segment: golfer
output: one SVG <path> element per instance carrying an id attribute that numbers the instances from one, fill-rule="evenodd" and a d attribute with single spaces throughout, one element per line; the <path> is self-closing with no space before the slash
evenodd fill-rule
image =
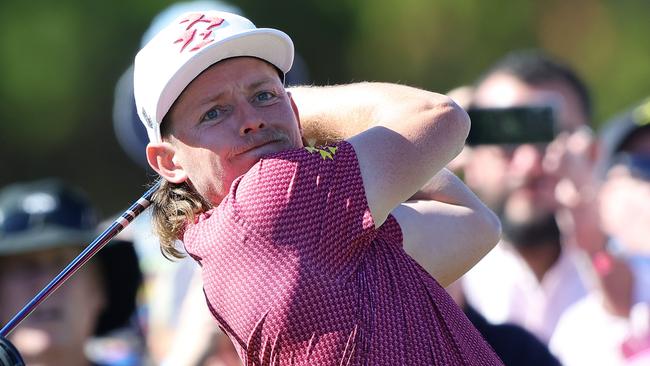
<path id="1" fill-rule="evenodd" d="M 164 181 L 154 198 L 154 224 L 161 239 L 162 251 L 169 256 L 180 256 L 177 239 L 202 268 L 206 301 L 218 324 L 231 339 L 245 365 L 501 365 L 497 357 L 442 288 L 470 268 L 496 244 L 501 230 L 496 217 L 444 166 L 461 151 L 470 125 L 467 115 L 447 97 L 406 86 L 376 83 L 363 83 L 333 87 L 284 89 L 283 78 L 293 63 L 293 43 L 282 31 L 255 27 L 249 20 L 237 15 L 212 11 L 182 15 L 159 33 L 136 55 L 134 77 L 135 102 L 150 139 L 146 152 L 148 162 Z M 336 143 L 328 146 L 305 146 L 306 136 L 329 137 Z"/>

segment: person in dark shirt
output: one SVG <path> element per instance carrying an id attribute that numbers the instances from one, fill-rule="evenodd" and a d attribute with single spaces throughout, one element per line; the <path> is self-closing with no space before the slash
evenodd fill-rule
<path id="1" fill-rule="evenodd" d="M 501 359 L 506 366 L 557 366 L 561 365 L 557 358 L 552 355 L 547 346 L 538 339 L 531 333 L 519 326 L 511 323 L 494 324 L 489 322 L 474 308 L 466 302 L 462 290 L 462 280 L 458 280 L 445 288 L 458 305 L 463 309 L 463 311 L 470 321 L 496 353 Z"/>

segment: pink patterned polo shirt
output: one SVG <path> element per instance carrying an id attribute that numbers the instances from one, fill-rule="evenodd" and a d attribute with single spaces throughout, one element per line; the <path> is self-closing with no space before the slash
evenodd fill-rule
<path id="1" fill-rule="evenodd" d="M 187 251 L 202 267 L 205 294 L 210 309 L 219 325 L 231 339 L 246 365 L 502 365 L 499 359 L 440 285 L 403 250 L 401 229 L 392 215 L 376 230 L 366 199 L 356 155 L 350 143 L 340 142 L 335 150 L 312 151 L 302 148 L 266 156 L 234 183 L 229 194 L 218 207 L 200 216 L 195 224 L 188 227 L 183 239 Z"/>

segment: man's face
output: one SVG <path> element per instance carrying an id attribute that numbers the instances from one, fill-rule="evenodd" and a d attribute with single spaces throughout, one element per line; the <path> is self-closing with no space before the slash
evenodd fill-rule
<path id="1" fill-rule="evenodd" d="M 640 166 L 633 164 L 616 164 L 609 171 L 599 193 L 600 215 L 602 227 L 609 236 L 618 239 L 622 245 L 633 253 L 641 253 L 650 254 L 650 224 L 650 179 L 648 179 L 648 162 L 650 162 L 650 129 L 647 128 L 637 133 L 622 147 L 622 151 L 645 161 Z M 642 170 L 642 174 L 636 173 L 637 168 Z"/>
<path id="2" fill-rule="evenodd" d="M 19 350 L 28 364 L 51 365 L 63 364 L 67 360 L 83 355 L 84 342 L 93 334 L 95 323 L 104 305 L 103 286 L 99 278 L 98 268 L 91 262 L 73 276 L 52 295 L 37 307 L 10 335 L 10 339 Z M 19 254 L 0 257 L 0 320 L 4 324 L 45 286 L 81 251 L 80 247 L 62 247 L 23 254 Z"/>
<path id="3" fill-rule="evenodd" d="M 264 155 L 302 146 L 301 133 L 296 112 L 292 107 L 290 96 L 285 90 L 276 70 L 267 63 L 255 58 L 240 57 L 222 61 L 209 68 L 190 83 L 177 100 L 170 111 L 171 135 L 168 139 L 175 148 L 174 162 L 181 167 L 191 182 L 201 195 L 213 203 L 219 203 L 227 193 L 234 179 L 245 173 Z"/>
<path id="4" fill-rule="evenodd" d="M 542 163 L 546 153 L 546 146 L 542 144 L 523 144 L 507 146 L 482 146 L 475 148 L 465 173 L 468 185 L 481 195 L 484 200 L 495 209 L 502 210 L 503 220 L 516 224 L 532 224 L 548 220 L 557 207 L 554 197 L 554 191 L 558 177 L 546 172 Z M 572 131 L 588 122 L 582 111 L 578 98 L 569 87 L 558 82 L 550 82 L 539 85 L 529 85 L 510 75 L 497 73 L 484 80 L 476 89 L 472 105 L 479 107 L 550 106 L 554 108 L 560 129 L 564 131 Z"/>

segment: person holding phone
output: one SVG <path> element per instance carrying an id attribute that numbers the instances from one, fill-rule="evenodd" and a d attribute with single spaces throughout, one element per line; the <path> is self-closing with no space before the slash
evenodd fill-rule
<path id="1" fill-rule="evenodd" d="M 465 181 L 489 205 L 498 212 L 503 223 L 504 235 L 503 242 L 463 278 L 467 301 L 493 323 L 514 322 L 529 330 L 545 343 L 550 339 L 559 317 L 566 308 L 586 294 L 586 285 L 578 273 L 578 267 L 572 252 L 575 248 L 563 246 L 556 215 L 563 206 L 556 196 L 557 192 L 567 181 L 587 189 L 594 159 L 590 155 L 594 142 L 588 127 L 592 117 L 591 102 L 586 86 L 569 67 L 538 51 L 518 51 L 510 54 L 495 64 L 475 85 L 469 109 L 498 113 L 513 120 L 496 122 L 491 135 L 504 139 L 498 143 L 475 145 L 464 168 Z M 555 126 L 554 134 L 535 140 L 538 136 L 525 137 L 528 130 L 524 127 L 532 122 Z M 533 118 L 532 110 L 551 110 L 553 120 Z M 518 134 L 498 130 L 500 126 L 507 126 L 506 122 L 519 124 Z M 502 136 L 514 137 L 511 142 Z"/>

